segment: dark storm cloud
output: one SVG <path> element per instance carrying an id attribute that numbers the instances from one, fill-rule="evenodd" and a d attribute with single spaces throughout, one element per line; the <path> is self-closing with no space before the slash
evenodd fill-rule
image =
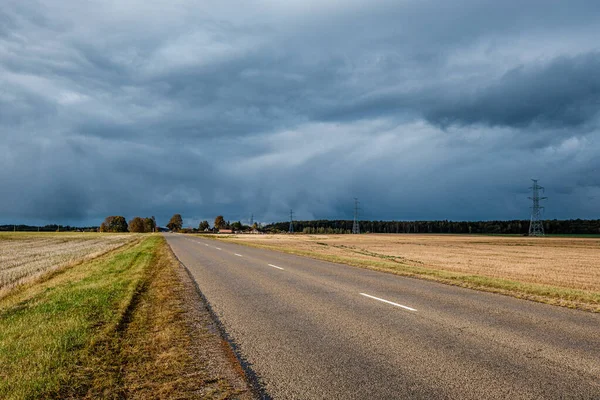
<path id="1" fill-rule="evenodd" d="M 535 66 L 531 68 L 520 66 L 509 71 L 490 86 L 472 93 L 457 94 L 425 112 L 426 118 L 434 123 L 443 125 L 485 123 L 483 124 L 519 127 L 526 127 L 532 124 L 539 124 L 545 126 L 574 127 L 591 122 L 596 118 L 600 110 L 600 53 L 590 53 L 571 58 L 561 57 L 541 67 Z"/>
<path id="2" fill-rule="evenodd" d="M 131 0 L 109 4 L 100 1 L 28 2 L 8 0 L 0 12 L 0 176 L 3 192 L 0 211 L 2 221 L 97 223 L 108 214 L 156 215 L 161 223 L 176 211 L 190 224 L 222 214 L 228 219 L 282 220 L 291 207 L 299 218 L 350 218 L 354 195 L 362 198 L 365 218 L 458 219 L 527 218 L 529 177 L 538 177 L 550 192 L 549 217 L 596 217 L 598 208 L 588 199 L 600 198 L 598 179 L 600 78 L 600 49 L 598 45 L 600 5 L 597 1 L 506 1 L 377 1 L 220 2 L 210 5 L 182 0 L 174 5 Z"/>
<path id="3" fill-rule="evenodd" d="M 445 127 L 455 124 L 460 125 L 480 124 L 523 128 L 534 124 L 546 127 L 577 127 L 594 121 L 600 112 L 600 53 L 595 52 L 571 57 L 559 57 L 545 64 L 529 66 L 520 65 L 508 71 L 498 79 L 487 82 L 484 88 L 471 88 L 462 82 L 458 85 L 449 85 L 445 83 L 441 86 L 414 91 L 385 93 L 365 96 L 354 103 L 327 111 L 320 116 L 324 121 L 347 121 L 384 116 L 404 116 L 408 113 L 420 115 L 433 124 Z"/>

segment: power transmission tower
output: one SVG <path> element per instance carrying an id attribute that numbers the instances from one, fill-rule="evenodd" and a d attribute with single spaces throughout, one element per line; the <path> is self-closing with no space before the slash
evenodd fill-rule
<path id="1" fill-rule="evenodd" d="M 536 179 L 532 179 L 534 185 L 529 189 L 532 189 L 532 197 L 528 197 L 533 201 L 531 218 L 529 230 L 529 236 L 544 236 L 544 230 L 543 223 L 541 219 L 541 213 L 544 207 L 540 206 L 540 201 L 548 198 L 546 197 L 540 197 L 540 192 L 544 194 L 544 187 L 539 186 Z"/>
<path id="2" fill-rule="evenodd" d="M 354 218 L 352 232 L 354 234 L 360 234 L 359 217 L 359 203 L 358 198 L 354 198 L 355 202 L 354 209 Z"/>
<path id="3" fill-rule="evenodd" d="M 252 227 L 254 224 L 254 218 L 252 213 L 251 217 L 250 226 Z"/>
<path id="4" fill-rule="evenodd" d="M 293 211 L 294 210 L 290 209 L 290 218 L 289 233 L 294 233 L 293 218 Z"/>

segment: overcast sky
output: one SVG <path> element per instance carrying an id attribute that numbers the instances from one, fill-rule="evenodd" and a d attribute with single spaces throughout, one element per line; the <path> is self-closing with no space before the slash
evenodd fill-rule
<path id="1" fill-rule="evenodd" d="M 156 216 L 162 226 L 174 212 L 181 213 L 187 226 L 222 214 L 229 220 L 284 221 L 292 207 L 298 219 L 352 219 L 353 197 L 359 197 L 365 219 L 433 219 L 476 220 L 528 218 L 530 177 L 547 188 L 546 218 L 600 218 L 600 1 L 505 0 L 501 1 L 223 0 L 216 1 L 178 0 L 3 0 L 0 15 L 0 223 L 28 223 L 99 224 L 106 215 Z"/>

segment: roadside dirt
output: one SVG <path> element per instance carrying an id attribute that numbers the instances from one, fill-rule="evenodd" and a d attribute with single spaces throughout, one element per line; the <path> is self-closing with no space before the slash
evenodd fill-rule
<path id="1" fill-rule="evenodd" d="M 142 295 L 126 331 L 123 354 L 126 361 L 124 367 L 124 397 L 136 399 L 255 399 L 242 369 L 228 343 L 224 341 L 207 307 L 187 272 L 174 255 L 166 242 L 157 257 L 157 264 L 146 291 Z"/>

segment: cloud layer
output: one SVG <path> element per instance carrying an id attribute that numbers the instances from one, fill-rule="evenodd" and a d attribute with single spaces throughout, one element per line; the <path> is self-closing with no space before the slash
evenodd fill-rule
<path id="1" fill-rule="evenodd" d="M 284 220 L 291 207 L 299 218 L 352 218 L 353 197 L 360 197 L 365 219 L 495 219 L 528 217 L 527 189 L 533 176 L 548 188 L 547 218 L 597 218 L 600 202 L 600 26 L 600 4 L 596 1 L 457 1 L 243 1 L 199 2 L 191 1 L 6 1 L 0 12 L 0 139 L 0 219 L 5 222 L 97 224 L 108 214 L 156 216 L 163 225 L 173 213 L 180 212 L 190 226 L 221 213 L 229 220 Z"/>

